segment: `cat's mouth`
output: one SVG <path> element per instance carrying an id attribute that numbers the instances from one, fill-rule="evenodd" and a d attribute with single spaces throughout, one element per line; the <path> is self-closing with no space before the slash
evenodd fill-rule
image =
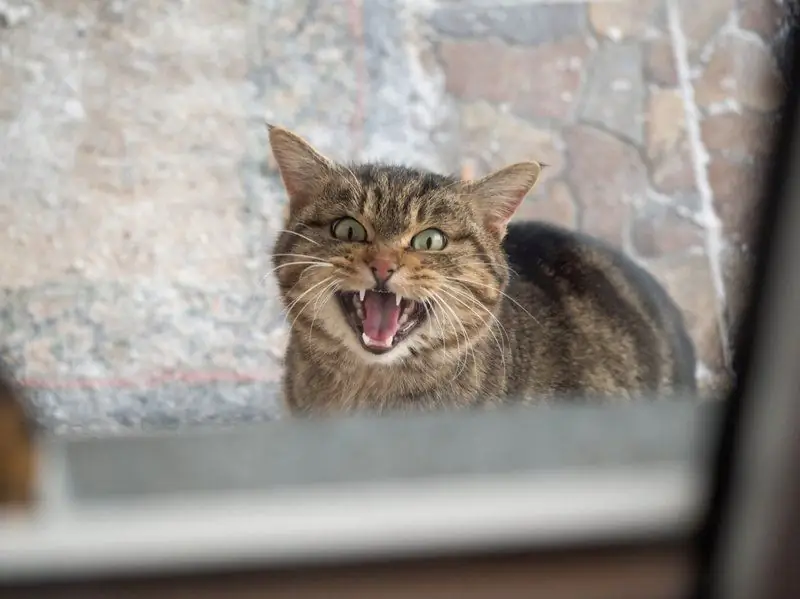
<path id="1" fill-rule="evenodd" d="M 421 303 L 398 295 L 394 293 L 369 290 L 358 292 L 339 292 L 338 295 L 345 317 L 366 350 L 376 354 L 380 354 L 388 352 L 404 339 L 425 319 L 426 311 Z"/>

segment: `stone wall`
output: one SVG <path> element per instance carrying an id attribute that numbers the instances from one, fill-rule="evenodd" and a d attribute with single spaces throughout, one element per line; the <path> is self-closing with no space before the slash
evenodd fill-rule
<path id="1" fill-rule="evenodd" d="M 338 159 L 385 159 L 475 175 L 515 160 L 535 158 L 551 165 L 518 217 L 545 219 L 593 233 L 621 247 L 656 274 L 682 306 L 702 359 L 700 374 L 707 389 L 719 383 L 729 364 L 728 333 L 740 308 L 760 162 L 770 144 L 769 127 L 782 99 L 782 85 L 770 48 L 781 12 L 773 0 L 627 0 L 595 3 L 374 0 L 58 0 L 6 0 L 0 4 L 0 250 L 1 336 L 15 367 L 28 384 L 54 389 L 150 388 L 177 381 L 277 383 L 285 332 L 268 271 L 268 248 L 281 219 L 284 197 L 267 148 L 263 119 L 291 127 Z M 57 423 L 118 420 L 114 405 L 63 393 L 50 396 L 46 408 Z"/>

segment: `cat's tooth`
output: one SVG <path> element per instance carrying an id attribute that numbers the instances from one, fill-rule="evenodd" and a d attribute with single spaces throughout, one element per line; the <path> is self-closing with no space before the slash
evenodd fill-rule
<path id="1" fill-rule="evenodd" d="M 359 295 L 359 300 L 363 302 L 365 298 L 365 290 L 361 290 L 358 295 Z"/>
<path id="2" fill-rule="evenodd" d="M 396 302 L 396 306 L 400 306 L 402 300 L 402 296 L 398 295 L 400 294 L 395 294 Z"/>
<path id="3" fill-rule="evenodd" d="M 370 337 L 365 334 L 367 333 L 362 333 L 362 340 L 366 345 L 370 345 L 372 341 Z"/>
<path id="4" fill-rule="evenodd" d="M 358 317 L 362 320 L 365 318 L 365 314 L 363 309 L 361 305 L 357 305 L 356 308 L 356 312 Z"/>
<path id="5" fill-rule="evenodd" d="M 384 347 L 389 348 L 393 347 L 392 346 L 393 341 L 393 337 L 391 337 L 386 340 L 386 341 L 383 342 Z"/>
<path id="6" fill-rule="evenodd" d="M 408 320 L 408 313 L 404 312 L 401 316 L 398 321 L 398 325 L 401 326 L 407 322 Z"/>

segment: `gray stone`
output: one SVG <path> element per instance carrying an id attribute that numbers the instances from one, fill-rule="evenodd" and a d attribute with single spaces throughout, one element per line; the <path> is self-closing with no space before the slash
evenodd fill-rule
<path id="1" fill-rule="evenodd" d="M 585 7 L 579 4 L 559 4 L 521 3 L 517 5 L 498 7 L 477 7 L 447 6 L 435 10 L 431 16 L 431 22 L 437 31 L 454 37 L 465 38 L 488 36 L 499 37 L 511 43 L 533 45 L 559 40 L 565 37 L 585 32 L 586 22 Z"/>
<path id="2" fill-rule="evenodd" d="M 610 43 L 604 45 L 593 57 L 587 70 L 589 74 L 587 84 L 583 93 L 584 101 L 580 109 L 580 118 L 586 122 L 597 125 L 609 131 L 641 145 L 643 141 L 643 125 L 641 117 L 644 99 L 644 86 L 642 78 L 642 50 L 640 45 L 631 43 L 625 44 L 616 44 Z"/>
<path id="3" fill-rule="evenodd" d="M 250 62 L 249 78 L 256 90 L 253 106 L 257 117 L 296 131 L 325 153 L 343 160 L 355 158 L 359 150 L 353 132 L 365 89 L 364 78 L 359 75 L 359 63 L 361 59 L 349 14 L 339 3 L 309 0 L 297 2 L 276 2 L 257 0 L 251 6 L 248 17 L 251 22 L 248 39 Z"/>
<path id="4" fill-rule="evenodd" d="M 222 377 L 269 382 L 279 382 L 284 322 L 274 284 L 270 279 L 259 293 L 229 287 L 218 290 L 152 283 L 135 285 L 114 283 L 52 284 L 17 290 L 7 290 L 4 299 L 3 347 L 16 375 L 39 385 L 64 377 L 70 380 L 92 379 L 102 386 L 124 381 L 124 386 L 166 376 L 171 371 L 177 379 L 187 376 L 211 382 Z"/>
<path id="5" fill-rule="evenodd" d="M 420 33 L 423 25 L 415 11 L 400 0 L 371 0 L 363 5 L 364 39 L 368 79 L 363 128 L 363 145 L 360 158 L 408 164 L 441 172 L 453 172 L 458 169 L 457 110 L 455 102 L 446 94 L 444 76 L 433 58 L 433 45 Z"/>

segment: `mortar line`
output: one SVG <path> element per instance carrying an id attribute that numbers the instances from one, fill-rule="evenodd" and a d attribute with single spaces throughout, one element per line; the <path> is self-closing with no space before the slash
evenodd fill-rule
<path id="1" fill-rule="evenodd" d="M 700 114 L 695 99 L 694 89 L 692 85 L 686 38 L 681 25 L 681 14 L 675 0 L 666 0 L 668 25 L 683 103 L 692 164 L 701 204 L 700 222 L 704 225 L 706 252 L 716 299 L 715 315 L 720 336 L 724 364 L 727 369 L 731 369 L 731 359 L 727 328 L 724 314 L 727 303 L 721 265 L 721 257 L 724 245 L 721 229 L 721 221 L 714 208 L 713 201 L 713 191 L 711 187 L 707 168 L 709 157 L 702 141 L 700 129 Z"/>

